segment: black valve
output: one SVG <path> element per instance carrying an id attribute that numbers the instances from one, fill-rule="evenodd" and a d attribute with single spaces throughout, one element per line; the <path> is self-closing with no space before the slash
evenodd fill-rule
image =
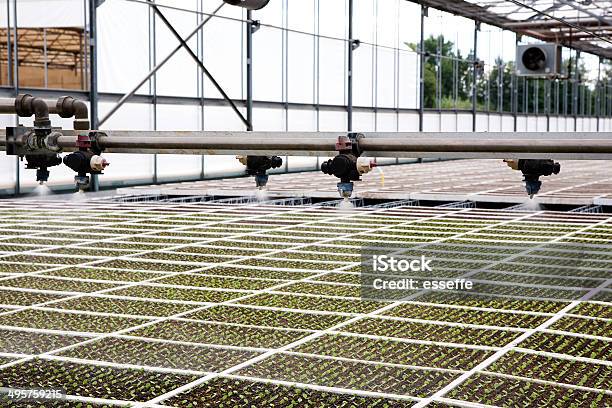
<path id="1" fill-rule="evenodd" d="M 65 156 L 63 160 L 63 163 L 77 173 L 89 173 L 93 172 L 91 165 L 91 160 L 94 155 L 92 152 L 86 151 L 78 151 Z"/>
<path id="2" fill-rule="evenodd" d="M 359 140 L 364 137 L 361 133 L 351 133 L 346 136 L 340 136 L 336 144 L 337 156 L 321 164 L 321 171 L 325 174 L 332 175 L 340 179 L 340 182 L 337 184 L 338 190 L 342 198 L 346 199 L 350 198 L 353 192 L 354 184 L 353 182 L 362 180 L 360 176 L 371 169 L 371 166 L 363 166 L 361 169 L 357 162 L 362 152 L 359 145 Z"/>
<path id="3" fill-rule="evenodd" d="M 277 156 L 238 156 L 237 159 L 246 166 L 246 173 L 251 176 L 254 176 L 257 188 L 262 189 L 266 186 L 269 178 L 267 174 L 267 170 L 278 168 L 283 165 L 283 159 Z"/>
<path id="4" fill-rule="evenodd" d="M 326 174 L 335 176 L 341 180 L 341 182 L 346 183 L 353 181 L 360 181 L 360 175 L 357 168 L 357 157 L 351 153 L 343 153 L 321 164 L 321 171 Z"/>
<path id="5" fill-rule="evenodd" d="M 75 177 L 75 183 L 80 190 L 88 189 L 90 180 L 87 174 L 102 174 L 102 172 L 109 164 L 104 158 L 86 150 L 79 150 L 64 157 L 63 163 L 77 173 Z"/>
<path id="6" fill-rule="evenodd" d="M 79 150 L 64 157 L 63 163 L 77 173 L 75 177 L 75 182 L 79 190 L 86 190 L 89 186 L 90 180 L 88 174 L 102 174 L 102 172 L 109 164 L 104 158 L 100 156 L 101 150 L 98 145 L 98 134 L 94 132 L 87 134 L 79 134 L 77 138 L 76 146 Z"/>
<path id="7" fill-rule="evenodd" d="M 283 159 L 277 156 L 247 156 L 246 161 L 246 170 L 248 175 L 255 176 L 260 175 L 268 170 L 273 169 L 280 168 L 283 164 Z"/>
<path id="8" fill-rule="evenodd" d="M 59 155 L 55 154 L 51 154 L 47 155 L 43 154 L 35 154 L 33 155 L 26 155 L 26 169 L 35 169 L 37 170 L 36 174 L 37 178 L 36 180 L 41 184 L 48 181 L 50 173 L 48 170 L 49 167 L 53 167 L 61 164 L 62 160 Z"/>
<path id="9" fill-rule="evenodd" d="M 561 168 L 559 163 L 551 159 L 519 159 L 517 169 L 523 173 L 526 191 L 529 196 L 532 197 L 540 191 L 542 184 L 539 178 L 542 176 L 548 176 L 559 173 Z"/>

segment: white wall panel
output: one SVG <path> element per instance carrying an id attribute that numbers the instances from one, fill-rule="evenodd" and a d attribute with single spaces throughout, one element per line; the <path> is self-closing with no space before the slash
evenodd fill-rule
<path id="1" fill-rule="evenodd" d="M 383 48 L 378 48 L 376 55 L 377 59 L 376 72 L 376 106 L 381 107 L 394 108 L 396 104 L 396 100 L 395 98 L 396 92 L 395 71 L 396 59 L 395 51 Z"/>
<path id="2" fill-rule="evenodd" d="M 419 62 L 419 58 L 415 53 L 403 51 L 399 53 L 399 73 L 398 77 L 399 83 L 399 108 L 417 108 L 419 103 L 419 92 L 418 88 L 419 78 L 419 70 L 418 66 Z"/>
<path id="3" fill-rule="evenodd" d="M 488 127 L 488 115 L 486 114 L 477 114 L 476 127 L 476 131 L 479 132 L 485 132 L 489 130 Z"/>
<path id="4" fill-rule="evenodd" d="M 201 125 L 200 118 L 200 108 L 196 106 L 158 105 L 158 130 L 200 130 Z M 158 178 L 160 181 L 174 178 L 186 177 L 194 177 L 200 175 L 202 170 L 202 155 L 182 155 L 160 154 L 157 157 L 157 164 Z"/>
<path id="5" fill-rule="evenodd" d="M 374 112 L 353 112 L 353 130 L 357 132 L 370 132 L 375 131 L 376 127 L 376 121 L 375 117 Z"/>
<path id="6" fill-rule="evenodd" d="M 377 39 L 376 24 L 377 2 L 376 0 L 359 0 L 354 2 L 353 19 L 354 23 L 354 38 L 360 39 L 362 41 L 370 43 L 375 43 Z"/>
<path id="7" fill-rule="evenodd" d="M 440 131 L 440 114 L 433 112 L 428 112 L 423 114 L 423 130 L 427 132 L 436 132 Z"/>
<path id="8" fill-rule="evenodd" d="M 283 62 L 282 39 L 282 32 L 273 28 L 261 27 L 254 36 L 253 74 L 254 78 L 253 88 L 254 98 L 258 100 L 269 101 L 283 101 Z"/>
<path id="9" fill-rule="evenodd" d="M 353 100 L 354 106 L 374 106 L 374 66 L 373 62 L 374 48 L 369 45 L 362 45 L 354 52 L 354 66 L 353 70 L 354 74 L 353 89 Z"/>
<path id="10" fill-rule="evenodd" d="M 528 128 L 528 121 L 527 117 L 523 115 L 519 115 L 517 118 L 517 131 L 522 132 L 526 132 Z"/>
<path id="11" fill-rule="evenodd" d="M 538 122 L 536 117 L 528 115 L 526 117 L 525 115 L 526 121 L 526 127 L 525 131 L 530 132 L 535 132 L 538 130 L 537 127 Z"/>
<path id="12" fill-rule="evenodd" d="M 272 108 L 260 108 L 258 107 L 253 109 L 253 126 L 254 130 L 265 131 L 283 131 L 287 130 L 285 122 L 286 117 L 286 113 L 284 109 Z"/>
<path id="13" fill-rule="evenodd" d="M 316 111 L 309 109 L 289 109 L 288 114 L 288 131 L 317 131 L 317 115 Z"/>
<path id="14" fill-rule="evenodd" d="M 563 130 L 564 132 L 568 132 L 573 131 L 573 118 L 561 117 L 560 120 L 562 121 L 563 125 Z"/>
<path id="15" fill-rule="evenodd" d="M 206 67 L 228 95 L 232 98 L 241 99 L 245 94 L 244 68 L 245 61 L 244 35 L 244 24 L 238 21 L 213 18 L 206 23 L 203 30 L 203 61 Z M 225 6 L 218 14 L 234 18 L 243 18 L 242 9 L 238 8 Z M 204 83 L 204 97 L 221 97 L 210 81 L 205 78 Z M 264 76 L 258 79 L 266 81 L 270 78 Z M 202 73 L 198 70 L 195 74 L 203 77 Z M 194 21 L 191 26 L 197 25 Z M 196 65 L 192 60 L 191 64 Z M 203 2 L 208 4 L 213 2 Z"/>
<path id="16" fill-rule="evenodd" d="M 444 132 L 456 132 L 457 130 L 457 115 L 453 112 L 450 112 L 446 113 L 442 113 L 441 116 L 441 128 L 440 130 Z"/>
<path id="17" fill-rule="evenodd" d="M 501 131 L 506 132 L 513 132 L 514 130 L 514 118 L 512 115 L 504 114 L 501 118 L 502 122 L 501 127 Z"/>
<path id="18" fill-rule="evenodd" d="M 418 108 L 418 102 L 419 65 L 420 58 L 407 44 L 414 44 L 418 43 L 420 36 L 420 5 L 411 2 L 399 1 L 399 11 L 396 18 L 401 22 L 398 28 L 399 33 L 398 37 L 399 41 L 398 47 L 400 48 L 399 57 L 399 106 L 402 108 Z"/>
<path id="19" fill-rule="evenodd" d="M 396 47 L 398 42 L 399 21 L 398 20 L 399 6 L 400 0 L 376 0 L 376 43 L 385 47 Z"/>
<path id="20" fill-rule="evenodd" d="M 83 27 L 85 8 L 83 0 L 17 0 L 17 15 L 19 26 L 24 28 L 47 27 Z M 0 2 L 0 25 L 6 27 L 7 23 L 6 0 Z M 11 0 L 11 14 L 13 13 L 12 6 L 13 1 Z M 11 15 L 11 21 L 14 16 Z M 44 12 L 40 11 L 44 8 Z"/>
<path id="21" fill-rule="evenodd" d="M 315 58 L 314 54 L 315 46 L 312 36 L 302 34 L 288 33 L 288 70 L 287 74 L 288 88 L 288 102 L 313 103 L 315 94 L 314 92 Z"/>
<path id="22" fill-rule="evenodd" d="M 488 131 L 491 132 L 498 132 L 502 131 L 502 119 L 501 115 L 497 114 L 491 113 L 488 118 Z"/>
<path id="23" fill-rule="evenodd" d="M 346 43 L 343 41 L 321 38 L 320 40 L 319 57 L 322 64 L 319 71 L 319 103 L 340 105 L 345 104 L 345 83 L 346 61 Z"/>
<path id="24" fill-rule="evenodd" d="M 333 111 L 321 110 L 319 114 L 319 130 L 323 132 L 326 131 L 340 131 L 344 132 L 347 128 L 347 116 L 346 112 L 338 111 Z"/>
<path id="25" fill-rule="evenodd" d="M 99 54 L 98 65 L 99 72 L 98 77 L 100 92 L 126 92 L 134 87 L 149 71 L 149 35 L 148 10 L 146 5 L 120 1 L 107 1 L 98 10 L 98 50 Z M 148 83 L 139 90 L 140 93 L 149 93 Z M 169 45 L 160 50 L 164 57 L 168 52 Z M 179 44 L 174 40 L 173 45 Z"/>
<path id="26" fill-rule="evenodd" d="M 472 116 L 471 114 L 459 113 L 457 116 L 457 131 L 464 132 L 471 131 L 472 129 Z"/>
<path id="27" fill-rule="evenodd" d="M 376 115 L 376 121 L 375 128 L 376 126 L 376 131 L 381 132 L 396 132 L 398 125 L 398 117 L 396 113 L 386 112 L 378 112 Z"/>
<path id="28" fill-rule="evenodd" d="M 545 132 L 547 129 L 547 121 L 545 117 L 539 116 L 535 118 L 536 123 L 535 126 L 535 130 L 538 131 Z"/>
<path id="29" fill-rule="evenodd" d="M 409 113 L 403 112 L 399 114 L 399 126 L 398 131 L 403 132 L 413 132 L 419 130 L 419 118 L 417 113 Z"/>

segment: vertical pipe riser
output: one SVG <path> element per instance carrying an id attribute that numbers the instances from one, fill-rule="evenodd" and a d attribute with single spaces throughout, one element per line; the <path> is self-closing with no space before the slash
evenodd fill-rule
<path id="1" fill-rule="evenodd" d="M 348 56 L 347 59 L 347 131 L 353 131 L 353 75 L 354 61 L 353 48 L 354 46 L 353 27 L 354 0 L 348 0 L 348 37 L 349 39 L 347 49 Z"/>
<path id="2" fill-rule="evenodd" d="M 89 29 L 90 79 L 90 120 L 92 129 L 98 129 L 98 82 L 97 55 L 97 12 L 98 0 L 89 0 Z M 92 175 L 91 184 L 91 191 L 99 191 L 99 186 L 97 175 Z"/>

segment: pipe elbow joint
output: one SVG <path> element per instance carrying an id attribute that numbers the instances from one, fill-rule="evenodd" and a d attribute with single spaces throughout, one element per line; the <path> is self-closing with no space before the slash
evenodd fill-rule
<path id="1" fill-rule="evenodd" d="M 29 117 L 33 115 L 35 116 L 34 125 L 35 127 L 44 128 L 49 128 L 51 124 L 49 117 L 49 108 L 46 101 L 40 98 L 27 94 L 23 94 L 16 97 L 15 103 L 16 113 L 21 117 Z"/>
<path id="2" fill-rule="evenodd" d="M 69 96 L 65 96 L 58 99 L 56 106 L 59 116 L 63 118 L 68 118 L 75 117 L 74 126 L 74 130 L 89 130 L 90 126 L 88 107 L 86 103 L 82 101 Z"/>

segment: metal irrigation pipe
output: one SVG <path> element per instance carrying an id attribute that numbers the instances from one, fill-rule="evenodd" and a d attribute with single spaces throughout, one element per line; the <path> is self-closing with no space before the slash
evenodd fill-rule
<path id="1" fill-rule="evenodd" d="M 463 134 L 433 133 L 372 133 L 359 140 L 359 149 L 369 156 L 411 157 L 415 154 L 426 154 L 431 157 L 470 158 L 557 157 L 581 159 L 612 159 L 612 135 L 599 133 L 570 133 L 565 136 L 546 136 L 539 133 L 467 133 Z M 338 138 L 343 132 L 228 132 L 168 131 L 164 132 L 146 131 L 99 131 L 97 141 L 98 146 L 111 153 L 137 153 L 212 154 L 248 154 L 317 155 L 334 154 Z M 56 146 L 67 152 L 75 149 L 78 131 L 64 131 L 56 142 Z M 0 148 L 6 145 L 6 137 L 0 131 Z"/>

